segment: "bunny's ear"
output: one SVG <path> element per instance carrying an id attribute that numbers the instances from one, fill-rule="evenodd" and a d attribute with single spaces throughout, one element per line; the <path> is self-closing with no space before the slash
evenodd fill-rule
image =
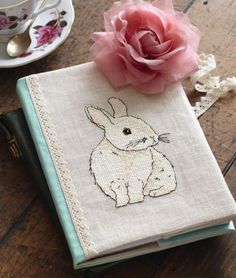
<path id="1" fill-rule="evenodd" d="M 114 117 L 120 117 L 128 115 L 127 108 L 123 101 L 119 100 L 121 99 L 115 98 L 109 98 L 108 101 L 112 107 L 112 108 L 114 112 Z"/>
<path id="2" fill-rule="evenodd" d="M 90 107 L 85 107 L 85 111 L 87 116 L 91 122 L 96 124 L 99 127 L 103 129 L 104 129 L 108 126 L 114 123 L 112 121 L 113 118 L 108 112 L 98 107 L 88 106 Z"/>

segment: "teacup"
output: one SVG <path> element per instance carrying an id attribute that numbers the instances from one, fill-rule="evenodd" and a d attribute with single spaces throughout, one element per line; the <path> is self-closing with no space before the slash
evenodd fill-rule
<path id="1" fill-rule="evenodd" d="M 56 0 L 52 3 L 48 1 L 46 1 L 45 5 L 41 8 L 39 8 L 44 0 L 0 0 L 0 42 L 6 42 L 14 35 L 22 32 L 26 29 L 28 21 L 46 10 L 54 7 L 58 5 L 62 0 Z"/>

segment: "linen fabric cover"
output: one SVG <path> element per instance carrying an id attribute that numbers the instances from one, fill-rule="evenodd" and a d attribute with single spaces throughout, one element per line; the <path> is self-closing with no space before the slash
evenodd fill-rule
<path id="1" fill-rule="evenodd" d="M 26 80 L 32 101 L 58 176 L 76 232 L 87 259 L 95 257 L 115 251 L 170 237 L 193 230 L 228 222 L 236 215 L 235 203 L 230 193 L 214 157 L 180 83 L 169 86 L 164 93 L 150 96 L 139 94 L 130 86 L 119 90 L 113 88 L 102 74 L 96 67 L 95 63 L 91 62 L 73 67 L 39 74 L 27 77 Z M 91 168 L 91 154 L 105 136 L 104 129 L 91 122 L 85 108 L 92 106 L 100 109 L 112 115 L 113 111 L 111 105 L 107 102 L 111 98 L 120 99 L 127 106 L 128 115 L 141 119 L 146 123 L 158 134 L 170 133 L 169 137 L 170 143 L 160 141 L 153 148 L 165 156 L 173 166 L 176 182 L 176 188 L 164 195 L 153 197 L 146 195 L 142 201 L 128 204 L 117 207 L 115 201 L 104 193 L 95 181 Z M 110 174 L 116 171 L 111 164 L 103 174 L 105 179 Z M 142 172 L 145 166 L 140 160 L 138 171 Z"/>

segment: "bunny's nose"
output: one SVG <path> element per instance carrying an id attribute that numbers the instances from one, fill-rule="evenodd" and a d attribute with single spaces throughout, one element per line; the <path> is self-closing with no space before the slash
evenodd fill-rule
<path id="1" fill-rule="evenodd" d="M 150 136 L 153 140 L 153 144 L 154 144 L 158 143 L 159 139 L 158 141 L 158 135 L 154 136 Z"/>

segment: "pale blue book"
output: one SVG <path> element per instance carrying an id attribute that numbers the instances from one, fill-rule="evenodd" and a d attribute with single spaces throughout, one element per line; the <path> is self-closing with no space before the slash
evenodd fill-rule
<path id="1" fill-rule="evenodd" d="M 20 79 L 17 84 L 17 91 L 50 191 L 71 252 L 75 269 L 117 261 L 193 242 L 198 240 L 230 233 L 235 230 L 232 220 L 236 215 L 235 203 L 182 88 L 179 83 L 171 85 L 163 94 L 152 96 L 140 95 L 129 87 L 118 90 L 114 90 L 92 62 L 74 67 L 35 75 Z"/>

